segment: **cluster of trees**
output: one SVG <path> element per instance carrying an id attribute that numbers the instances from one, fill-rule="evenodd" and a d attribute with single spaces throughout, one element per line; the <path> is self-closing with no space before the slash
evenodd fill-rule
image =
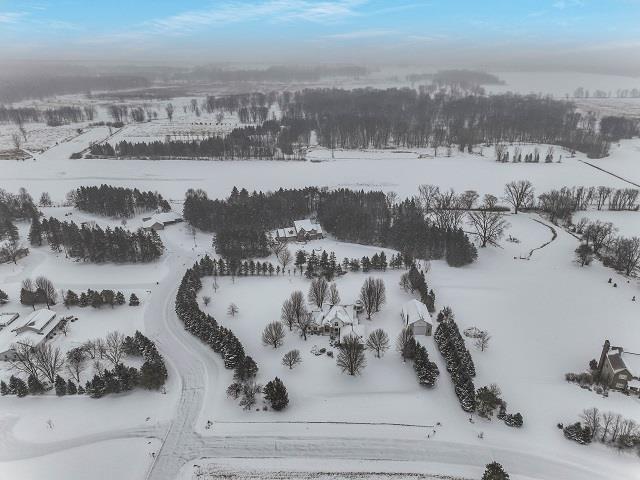
<path id="1" fill-rule="evenodd" d="M 621 449 L 626 449 L 640 446 L 640 429 L 638 424 L 634 420 L 625 418 L 621 415 L 613 412 L 601 412 L 598 408 L 594 408 L 585 409 L 580 416 L 581 421 L 576 423 L 565 426 L 561 424 L 557 425 L 562 429 L 566 438 L 573 440 L 581 444 L 588 444 L 594 441 L 597 441 L 615 446 Z"/>
<path id="2" fill-rule="evenodd" d="M 296 160 L 302 158 L 302 152 L 294 142 L 298 140 L 292 127 L 281 128 L 280 122 L 274 121 L 264 121 L 260 126 L 253 126 L 237 127 L 224 136 L 213 136 L 198 140 L 172 140 L 145 142 L 136 142 L 120 141 L 114 146 L 108 143 L 95 144 L 90 147 L 90 155 L 98 157 L 128 157 L 162 159 L 187 158 L 210 158 L 220 160 L 255 159 L 278 160 Z"/>
<path id="3" fill-rule="evenodd" d="M 20 294 L 20 303 L 24 305 L 29 305 L 35 310 L 35 304 L 46 304 L 47 308 L 49 308 L 57 303 L 58 298 L 58 294 L 52 282 L 44 276 L 40 276 L 36 278 L 35 282 L 29 278 L 25 278 L 22 282 Z"/>
<path id="4" fill-rule="evenodd" d="M 38 218 L 33 217 L 29 237 L 32 245 L 40 245 L 45 238 L 53 251 L 60 252 L 64 250 L 66 256 L 95 263 L 112 262 L 150 262 L 161 256 L 164 250 L 163 242 L 154 230 L 147 232 L 141 229 L 131 232 L 120 227 L 112 229 L 108 227 L 104 230 L 99 226 L 93 226 L 83 225 L 79 227 L 73 222 L 60 221 L 54 217 L 40 222 Z"/>
<path id="5" fill-rule="evenodd" d="M 447 370 L 450 374 L 455 387 L 455 391 L 463 410 L 467 412 L 473 412 L 476 408 L 475 388 L 472 379 L 475 375 L 475 367 L 471 355 L 466 346 L 463 338 L 459 331 L 452 311 L 448 308 L 444 308 L 438 315 L 439 322 L 434 335 L 434 339 L 439 350 L 445 359 L 447 364 Z"/>
<path id="6" fill-rule="evenodd" d="M 230 329 L 220 326 L 214 318 L 200 310 L 197 300 L 197 293 L 202 287 L 200 265 L 198 263 L 185 272 L 177 294 L 175 306 L 178 318 L 183 322 L 185 329 L 202 340 L 223 358 L 225 367 L 229 369 L 242 368 L 243 362 L 254 361 L 245 354 L 244 348 L 239 340 Z"/>
<path id="7" fill-rule="evenodd" d="M 621 139 L 632 138 L 640 135 L 640 120 L 633 118 L 618 116 L 605 116 L 600 121 L 599 127 L 601 135 L 602 135 L 610 141 L 615 142 Z"/>
<path id="8" fill-rule="evenodd" d="M 104 289 L 101 291 L 96 291 L 89 289 L 85 292 L 81 292 L 79 295 L 72 290 L 66 290 L 64 297 L 63 302 L 66 307 L 76 306 L 85 307 L 90 306 L 95 308 L 99 308 L 106 304 L 112 307 L 126 304 L 126 299 L 123 293 L 119 291 L 116 292 L 110 289 Z M 129 306 L 139 306 L 139 299 L 133 292 L 129 298 Z"/>
<path id="9" fill-rule="evenodd" d="M 68 196 L 72 201 L 75 207 L 83 211 L 105 216 L 129 218 L 140 212 L 159 209 L 164 212 L 172 210 L 169 204 L 159 193 L 148 191 L 141 192 L 136 188 L 132 189 L 102 184 L 101 186 L 79 187 Z"/>
<path id="10" fill-rule="evenodd" d="M 617 211 L 627 210 L 634 211 L 639 209 L 638 201 L 640 190 L 630 188 L 616 189 L 604 186 L 592 187 L 577 186 L 575 187 L 564 187 L 541 194 L 538 198 L 538 208 L 549 215 L 552 222 L 563 221 L 570 225 L 573 213 L 595 206 L 599 210 L 606 208 Z"/>
<path id="11" fill-rule="evenodd" d="M 401 275 L 399 284 L 403 290 L 412 294 L 416 292 L 419 294 L 421 302 L 425 304 L 429 312 L 431 313 L 435 312 L 435 294 L 433 290 L 428 288 L 425 276 L 424 271 L 418 271 L 417 266 L 413 263 L 409 271 Z"/>
<path id="12" fill-rule="evenodd" d="M 258 192 L 249 193 L 245 188 L 238 190 L 235 186 L 226 200 L 210 200 L 204 190 L 187 190 L 183 211 L 184 219 L 192 225 L 205 231 L 216 232 L 216 252 L 227 258 L 241 258 L 266 256 L 270 253 L 266 231 L 292 223 L 292 219 L 308 217 L 317 202 L 318 189 L 312 188 L 284 190 L 266 193 Z"/>
<path id="13" fill-rule="evenodd" d="M 11 394 L 22 396 L 29 394 L 40 394 L 54 387 L 58 396 L 69 394 L 88 394 L 96 399 L 106 394 L 130 390 L 138 386 L 148 389 L 160 389 L 164 384 L 167 377 L 166 366 L 154 343 L 138 331 L 133 337 L 126 337 L 118 332 L 110 332 L 105 339 L 90 340 L 64 354 L 58 348 L 48 344 L 33 346 L 27 342 L 14 345 L 15 358 L 10 361 L 11 368 L 27 376 L 27 382 L 13 375 L 8 384 L 0 381 L 0 391 L 2 395 Z M 126 355 L 142 356 L 144 362 L 140 369 L 125 366 L 122 361 Z M 88 360 L 93 363 L 95 374 L 83 387 L 81 383 L 81 376 L 87 366 Z M 64 370 L 71 377 L 65 381 L 61 375 Z M 102 361 L 108 361 L 112 369 L 104 368 Z"/>
<path id="14" fill-rule="evenodd" d="M 583 219 L 575 228 L 576 232 L 582 235 L 583 242 L 575 251 L 576 261 L 583 266 L 589 265 L 594 257 L 600 258 L 605 266 L 612 267 L 628 276 L 634 275 L 640 267 L 640 238 L 636 237 L 629 238 L 615 235 L 616 230 L 612 223 Z"/>
<path id="15" fill-rule="evenodd" d="M 86 120 L 92 121 L 96 113 L 94 105 L 88 105 L 82 108 L 71 106 L 63 106 L 42 110 L 32 107 L 6 107 L 0 104 L 0 123 L 14 123 L 18 126 L 23 137 L 27 135 L 24 129 L 24 124 L 32 122 L 44 122 L 49 126 L 59 126 L 74 123 L 82 122 Z"/>
<path id="16" fill-rule="evenodd" d="M 438 148 L 454 144 L 463 145 L 523 142 L 555 144 L 582 151 L 593 157 L 606 156 L 610 143 L 593 128 L 583 128 L 583 115 L 570 103 L 532 95 L 525 96 L 509 94 L 485 96 L 473 95 L 461 96 L 438 93 L 432 96 L 426 90 L 400 89 L 393 88 L 384 90 L 366 89 L 343 90 L 339 89 L 307 89 L 288 97 L 288 102 L 282 107 L 285 120 L 313 120 L 312 129 L 316 131 L 318 142 L 328 148 L 379 148 L 396 147 L 419 148 L 432 147 L 436 156 Z"/>
<path id="17" fill-rule="evenodd" d="M 404 362 L 411 359 L 413 362 L 413 367 L 419 384 L 430 387 L 434 386 L 440 373 L 437 365 L 429 360 L 428 352 L 424 346 L 415 340 L 413 330 L 409 327 L 404 327 L 396 339 L 396 349 L 400 354 Z"/>
<path id="18" fill-rule="evenodd" d="M 498 409 L 497 418 L 503 421 L 507 426 L 519 428 L 523 425 L 523 418 L 520 412 L 513 414 L 507 413 L 507 403 L 500 397 L 501 393 L 499 387 L 495 384 L 479 388 L 476 393 L 476 411 L 479 416 L 491 420 L 496 409 Z"/>
<path id="19" fill-rule="evenodd" d="M 445 258 L 451 266 L 460 266 L 473 262 L 477 256 L 477 251 L 469 239 L 460 228 L 460 222 L 465 211 L 446 207 L 434 208 L 433 197 L 429 196 L 429 204 L 424 204 L 419 198 L 413 198 L 397 203 L 380 191 L 354 191 L 346 189 L 339 189 L 322 193 L 319 203 L 317 215 L 325 230 L 341 240 L 393 248 L 401 252 L 403 258 L 411 262 L 414 258 L 435 259 Z M 436 210 L 443 215 L 438 215 L 437 220 L 432 220 L 431 216 Z"/>

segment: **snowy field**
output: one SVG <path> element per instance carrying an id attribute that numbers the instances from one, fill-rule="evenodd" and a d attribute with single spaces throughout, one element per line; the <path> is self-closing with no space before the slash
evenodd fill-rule
<path id="1" fill-rule="evenodd" d="M 640 420 L 640 400 L 613 392 L 606 398 L 564 381 L 564 373 L 585 371 L 589 360 L 598 356 L 605 337 L 631 350 L 640 351 L 640 302 L 630 301 L 639 290 L 638 279 L 628 280 L 597 263 L 583 269 L 573 262 L 577 239 L 557 228 L 557 238 L 525 260 L 531 250 L 551 240 L 551 230 L 531 214 L 509 215 L 510 231 L 521 243 L 501 242 L 500 248 L 480 249 L 478 262 L 461 269 L 451 268 L 441 261 L 433 261 L 426 281 L 435 290 L 437 309 L 451 305 L 461 330 L 475 325 L 493 335 L 488 350 L 481 352 L 468 343 L 477 368 L 476 388 L 497 382 L 510 412 L 523 412 L 524 426 L 518 430 L 463 414 L 433 337 L 419 338 L 442 372 L 434 389 L 420 388 L 410 365 L 404 365 L 393 347 L 381 360 L 367 353 L 367 368 L 356 378 L 341 373 L 332 358 L 310 354 L 313 345 L 328 348 L 328 337 L 310 336 L 306 342 L 290 331 L 278 351 L 261 345 L 260 334 L 266 323 L 279 319 L 281 304 L 293 290 L 308 291 L 309 281 L 301 276 L 220 278 L 217 293 L 206 278 L 201 294 L 213 297 L 207 311 L 232 329 L 261 367 L 258 380 L 263 384 L 278 375 L 289 389 L 290 406 L 284 412 L 244 411 L 224 394 L 231 377 L 218 356 L 183 330 L 173 311 L 176 288 L 184 272 L 200 256 L 211 251 L 211 236 L 200 232 L 193 238 L 184 223 L 159 232 L 167 251 L 157 263 L 133 265 L 85 265 L 39 246 L 17 264 L 0 264 L 0 286 L 13 300 L 0 311 L 16 311 L 25 317 L 30 311 L 16 301 L 23 278 L 45 275 L 60 289 L 110 288 L 141 297 L 140 307 L 66 308 L 60 304 L 53 307 L 59 314 L 78 316 L 66 337 L 59 334 L 52 342 L 64 350 L 117 329 L 131 335 L 137 328 L 157 342 L 170 370 L 166 394 L 139 390 L 96 400 L 85 397 L 0 397 L 0 478 L 88 478 L 145 479 L 154 453 L 159 453 L 154 478 L 168 478 L 183 465 L 179 478 L 341 478 L 339 472 L 352 472 L 354 478 L 432 478 L 436 474 L 478 479 L 485 463 L 498 459 L 516 480 L 638 479 L 638 458 L 595 443 L 587 447 L 565 440 L 555 424 L 577 421 L 580 411 L 593 406 Z M 24 186 L 35 198 L 47 190 L 55 203 L 63 202 L 67 192 L 82 185 L 108 184 L 161 192 L 179 212 L 187 188 L 203 188 L 210 197 L 226 197 L 233 186 L 258 190 L 315 185 L 395 191 L 402 197 L 416 195 L 418 186 L 427 183 L 460 191 L 471 189 L 500 196 L 507 181 L 529 178 L 538 193 L 567 185 L 630 187 L 628 181 L 640 184 L 640 139 L 624 141 L 605 159 L 589 160 L 580 154 L 553 164 L 496 164 L 492 147 L 481 155 L 440 151 L 435 159 L 432 150 L 336 151 L 314 148 L 305 162 L 233 161 L 228 162 L 69 160 L 69 156 L 110 135 L 107 127 L 96 127 L 24 162 L 4 161 L 0 164 L 0 188 L 13 192 Z M 370 320 L 370 328 L 383 328 L 394 341 L 401 327 L 400 306 L 411 297 L 397 285 L 402 269 L 383 272 L 349 273 L 336 280 L 343 302 L 354 301 L 366 276 L 384 278 L 388 303 Z M 114 139 L 162 138 L 176 126 L 188 128 L 193 119 L 182 110 L 188 99 L 181 100 L 172 125 L 164 119 L 123 129 Z M 588 211 L 575 216 L 614 222 L 623 236 L 640 235 L 640 212 Z M 334 250 L 338 258 L 377 254 L 381 249 L 326 240 L 310 242 L 302 248 Z M 43 208 L 46 216 L 113 227 L 121 222 L 78 212 L 69 207 Z M 300 349 L 304 362 L 291 371 L 279 363 L 284 353 L 295 348 Z M 241 308 L 234 319 L 225 311 L 232 301 Z M 142 214 L 127 221 L 126 228 L 139 228 Z M 57 142 L 57 134 L 41 144 L 44 148 Z M 17 225 L 24 240 L 29 225 Z M 0 378 L 10 375 L 3 364 Z M 162 453 L 158 438 L 167 439 Z M 613 276 L 619 288 L 606 283 Z M 523 155 L 535 147 L 525 145 Z"/>
<path id="2" fill-rule="evenodd" d="M 106 183 L 117 186 L 136 187 L 142 190 L 157 190 L 167 198 L 181 201 L 187 188 L 202 188 L 212 197 L 226 197 L 234 186 L 243 186 L 251 191 L 310 186 L 348 187 L 354 189 L 378 189 L 397 192 L 402 197 L 415 195 L 420 184 L 428 183 L 462 191 L 471 189 L 500 196 L 506 183 L 515 179 L 530 179 L 538 193 L 567 185 L 607 185 L 618 188 L 628 186 L 626 182 L 580 161 L 584 160 L 640 184 L 639 139 L 623 141 L 619 147 L 613 145 L 610 157 L 589 161 L 582 153 L 573 158 L 563 155 L 562 163 L 529 163 L 495 163 L 493 148 L 484 148 L 483 156 L 452 151 L 452 157 L 446 157 L 442 148 L 437 158 L 418 158 L 425 154 L 432 154 L 432 150 L 414 151 L 335 151 L 332 160 L 330 151 L 317 148 L 310 153 L 309 158 L 327 161 L 311 162 L 257 161 L 218 161 L 76 160 L 70 160 L 68 156 L 89 146 L 90 142 L 103 140 L 108 134 L 108 128 L 100 127 L 36 156 L 36 161 L 3 161 L 0 187 L 15 192 L 24 185 L 36 199 L 44 191 L 49 192 L 55 203 L 63 201 L 67 192 L 81 185 L 97 185 Z M 546 152 L 545 146 L 540 146 L 541 155 Z M 563 152 L 556 148 L 556 157 Z M 532 147 L 523 145 L 524 151 Z"/>

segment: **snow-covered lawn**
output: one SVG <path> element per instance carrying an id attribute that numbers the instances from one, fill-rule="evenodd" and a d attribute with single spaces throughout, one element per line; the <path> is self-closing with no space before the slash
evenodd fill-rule
<path id="1" fill-rule="evenodd" d="M 42 479 L 53 480 L 76 479 L 109 480 L 116 478 L 123 480 L 138 480 L 144 477 L 152 460 L 151 453 L 157 450 L 159 442 L 155 440 L 139 439 L 121 439 L 101 442 L 85 446 L 81 446 L 38 457 L 0 463 L 0 477 L 10 479 Z"/>

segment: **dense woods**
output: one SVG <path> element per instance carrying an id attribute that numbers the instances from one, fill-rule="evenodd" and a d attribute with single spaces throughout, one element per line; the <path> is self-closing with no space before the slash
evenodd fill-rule
<path id="1" fill-rule="evenodd" d="M 141 192 L 136 188 L 132 189 L 107 185 L 104 184 L 100 186 L 80 187 L 73 191 L 71 196 L 75 207 L 83 211 L 105 216 L 129 218 L 140 212 L 160 209 L 164 212 L 172 210 L 169 204 L 158 192 L 145 191 Z"/>
<path id="2" fill-rule="evenodd" d="M 229 258 L 245 258 L 253 256 L 265 256 L 269 254 L 266 231 L 291 224 L 293 220 L 308 217 L 317 201 L 318 190 L 313 188 L 286 190 L 282 189 L 271 193 L 255 192 L 251 194 L 246 190 L 234 188 L 227 200 L 210 200 L 203 190 L 189 190 L 186 195 L 183 212 L 185 220 L 201 230 L 216 232 L 215 246 L 217 253 Z"/>
<path id="3" fill-rule="evenodd" d="M 140 229 L 134 233 L 119 227 L 102 229 L 100 226 L 90 227 L 83 225 L 79 227 L 73 222 L 61 222 L 52 216 L 49 220 L 43 219 L 41 223 L 41 235 L 48 243 L 52 250 L 59 252 L 64 251 L 67 256 L 94 263 L 115 262 L 151 262 L 163 254 L 164 247 L 160 238 L 155 231 L 146 232 Z"/>

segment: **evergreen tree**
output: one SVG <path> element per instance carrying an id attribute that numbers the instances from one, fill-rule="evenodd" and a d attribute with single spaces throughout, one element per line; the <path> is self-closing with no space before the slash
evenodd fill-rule
<path id="1" fill-rule="evenodd" d="M 30 230 L 28 236 L 29 241 L 32 246 L 42 246 L 42 238 L 43 234 L 42 230 L 42 226 L 38 217 L 39 216 L 34 216 L 32 220 Z"/>
<path id="2" fill-rule="evenodd" d="M 115 299 L 115 304 L 120 306 L 125 304 L 126 302 L 126 300 L 124 294 L 120 291 L 119 290 L 116 294 Z"/>
<path id="3" fill-rule="evenodd" d="M 16 380 L 13 381 L 13 390 L 18 397 L 23 397 L 27 395 L 28 393 L 28 388 L 26 384 L 21 378 L 15 377 L 10 377 Z M 11 380 L 10 382 L 10 390 L 11 388 Z"/>
<path id="4" fill-rule="evenodd" d="M 55 386 L 55 391 L 57 396 L 62 396 L 66 395 L 67 391 L 66 386 L 67 388 L 67 383 L 65 382 L 63 378 L 58 375 L 57 375 L 54 382 Z"/>
<path id="5" fill-rule="evenodd" d="M 5 381 L 3 380 L 1 381 L 0 382 L 0 395 L 5 396 L 8 394 L 9 394 L 9 388 Z"/>
<path id="6" fill-rule="evenodd" d="M 68 308 L 68 307 L 78 305 L 79 301 L 78 295 L 73 291 L 71 290 L 67 290 L 63 301 L 64 305 Z"/>
<path id="7" fill-rule="evenodd" d="M 486 468 L 481 480 L 509 480 L 509 476 L 504 470 L 502 466 L 498 463 L 494 461 L 486 466 Z"/>
<path id="8" fill-rule="evenodd" d="M 139 306 L 140 302 L 138 298 L 135 294 L 136 293 L 132 293 L 130 296 L 129 301 L 129 306 Z"/>
<path id="9" fill-rule="evenodd" d="M 285 408 L 289 402 L 287 390 L 282 381 L 277 376 L 274 379 L 266 384 L 263 390 L 264 395 L 266 400 L 270 402 L 271 406 L 274 410 L 279 411 Z"/>
<path id="10" fill-rule="evenodd" d="M 4 304 L 8 303 L 9 298 L 7 294 L 2 290 L 0 288 L 0 305 L 4 305 Z"/>
<path id="11" fill-rule="evenodd" d="M 45 388 L 42 382 L 34 374 L 30 374 L 27 380 L 27 383 L 29 394 L 34 395 L 40 394 L 44 392 Z"/>
<path id="12" fill-rule="evenodd" d="M 74 395 L 78 393 L 78 390 L 76 385 L 70 378 L 67 382 L 66 390 L 68 395 Z"/>

